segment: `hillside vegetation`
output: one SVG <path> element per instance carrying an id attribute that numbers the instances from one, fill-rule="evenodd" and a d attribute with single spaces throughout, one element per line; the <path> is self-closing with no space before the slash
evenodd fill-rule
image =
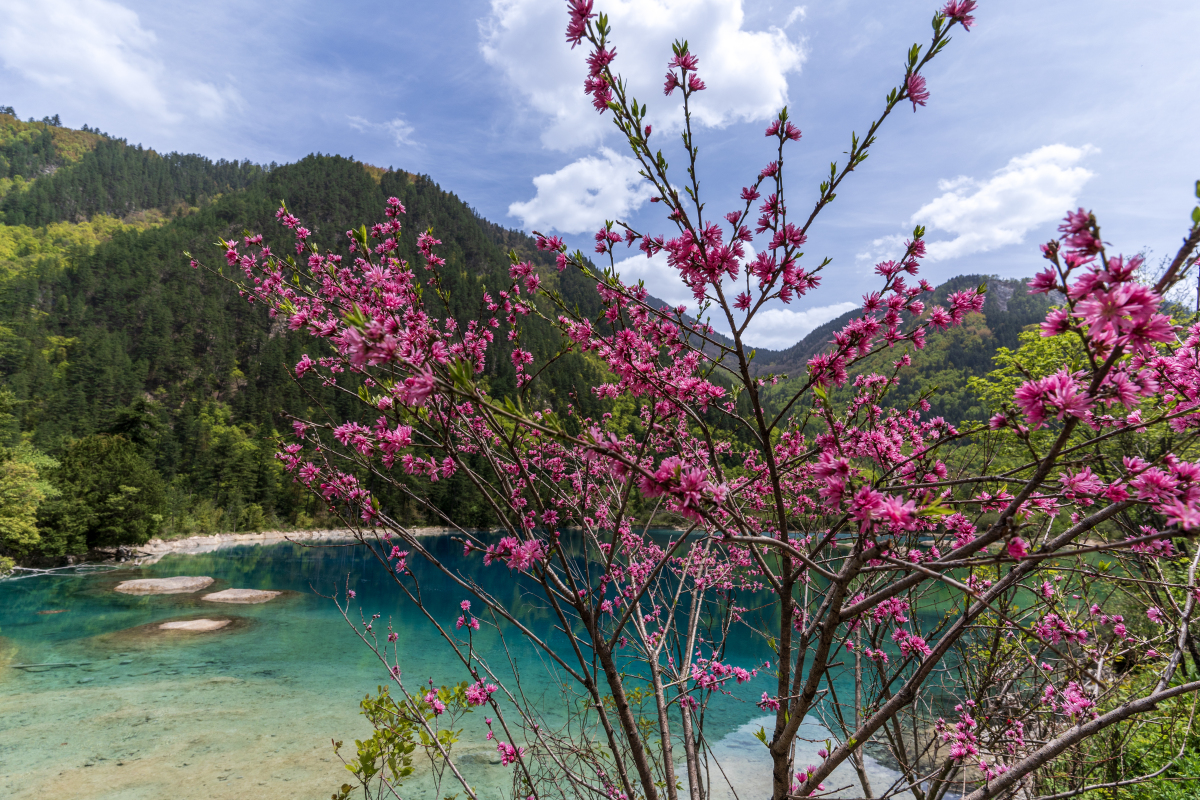
<path id="1" fill-rule="evenodd" d="M 477 316 L 484 291 L 506 288 L 510 249 L 539 266 L 546 284 L 589 315 L 600 311 L 594 287 L 571 270 L 560 274 L 525 234 L 490 223 L 430 178 L 319 154 L 285 166 L 209 160 L 201 155 L 160 154 L 99 133 L 0 116 L 0 291 L 0 556 L 25 559 L 83 553 L 90 547 L 144 541 L 148 536 L 325 524 L 324 508 L 284 479 L 273 457 L 275 433 L 290 425 L 279 409 L 310 413 L 319 404 L 335 413 L 352 410 L 337 394 L 304 394 L 290 378 L 293 365 L 315 342 L 291 333 L 209 271 L 190 268 L 187 251 L 214 265 L 222 260 L 214 243 L 255 230 L 273 241 L 280 231 L 273 215 L 281 199 L 310 228 L 320 247 L 339 247 L 347 229 L 382 218 L 385 198 L 397 195 L 408 209 L 399 255 L 415 260 L 417 233 L 432 227 L 441 244 L 452 314 L 463 323 Z M 993 282 L 986 308 L 962 328 L 934 336 L 900 373 L 894 403 L 909 403 L 934 382 L 933 412 L 957 421 L 982 414 L 966 380 L 987 370 L 997 347 L 1016 347 L 1019 330 L 1044 316 L 1045 300 L 1031 300 L 1017 282 Z M 637 408 L 601 403 L 587 389 L 605 379 L 599 364 L 573 352 L 551 363 L 526 402 L 574 409 L 577 418 L 611 411 L 633 419 Z M 778 404 L 804 377 L 804 364 L 846 319 L 823 325 L 787 351 L 757 351 L 757 370 L 788 374 L 768 394 Z M 489 513 L 461 474 L 426 488 L 439 507 L 463 523 L 488 525 Z M 507 342 L 497 341 L 489 355 L 488 390 L 502 398 L 516 391 Z M 521 335 L 540 360 L 560 351 L 556 332 L 532 318 Z M 987 280 L 971 275 L 939 287 L 939 295 Z M 407 523 L 426 521 L 394 498 L 392 512 Z"/>

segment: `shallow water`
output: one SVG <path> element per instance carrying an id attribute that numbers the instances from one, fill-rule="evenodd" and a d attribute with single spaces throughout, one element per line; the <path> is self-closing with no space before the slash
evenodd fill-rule
<path id="1" fill-rule="evenodd" d="M 0 796 L 11 799 L 65 797 L 81 800 L 324 799 L 349 777 L 332 751 L 331 738 L 352 743 L 370 732 L 358 713 L 358 702 L 387 677 L 375 656 L 360 643 L 330 601 L 318 595 L 353 588 L 361 611 L 391 619 L 400 636 L 402 667 L 409 690 L 431 676 L 437 684 L 461 680 L 461 667 L 439 636 L 358 547 L 308 547 L 285 543 L 264 546 L 237 546 L 201 554 L 172 554 L 151 565 L 85 575 L 59 575 L 0 582 Z M 770 770 L 765 748 L 752 736 L 761 714 L 751 701 L 770 688 L 762 677 L 712 705 L 706 728 L 742 800 L 762 796 L 757 784 Z M 482 714 L 468 715 L 460 751 L 465 775 L 492 798 L 511 780 L 511 769 L 491 763 L 495 750 L 483 737 Z M 194 595 L 127 596 L 112 591 L 120 580 L 206 574 L 216 582 Z M 448 580 L 426 569 L 417 571 L 426 601 L 439 619 L 453 624 L 463 594 Z M 283 590 L 283 596 L 262 605 L 231 605 L 202 602 L 201 595 L 230 588 Z M 528 690 L 544 690 L 548 706 L 562 701 L 531 651 L 513 648 Z M 505 569 L 493 568 L 478 576 L 499 599 L 521 604 L 520 588 Z M 205 633 L 158 631 L 162 621 L 200 617 L 233 621 L 221 630 Z M 434 797 L 429 775 L 420 773 L 405 792 L 409 797 Z M 749 640 L 727 660 L 747 665 L 764 660 Z M 533 629 L 552 637 L 550 617 L 530 612 Z M 476 645 L 499 654 L 497 635 L 485 630 Z M 431 550 L 458 548 L 449 538 L 428 539 Z M 73 667 L 18 669 L 13 664 L 77 664 Z M 873 764 L 881 780 L 891 771 Z"/>

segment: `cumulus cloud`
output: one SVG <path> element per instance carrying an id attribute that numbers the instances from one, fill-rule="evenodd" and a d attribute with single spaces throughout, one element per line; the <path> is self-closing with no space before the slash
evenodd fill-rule
<path id="1" fill-rule="evenodd" d="M 414 131 L 413 126 L 400 117 L 381 123 L 376 123 L 358 116 L 349 116 L 349 123 L 352 128 L 364 132 L 379 132 L 391 137 L 397 147 L 417 144 L 412 138 Z"/>
<path id="2" fill-rule="evenodd" d="M 679 305 L 694 306 L 694 299 L 689 289 L 683 283 L 675 270 L 670 269 L 666 252 L 660 252 L 648 259 L 640 250 L 637 254 L 616 262 L 615 269 L 625 283 L 632 284 L 641 281 L 651 295 L 673 306 Z"/>
<path id="3" fill-rule="evenodd" d="M 930 260 L 941 260 L 994 250 L 1006 245 L 1022 243 L 1026 234 L 1045 223 L 1061 218 L 1066 211 L 1074 207 L 1082 187 L 1095 174 L 1078 163 L 1097 149 L 1089 145 L 1078 148 L 1056 143 L 1013 158 L 990 178 L 982 181 L 965 176 L 939 182 L 939 189 L 944 193 L 923 206 L 912 216 L 912 223 L 925 225 L 930 229 L 954 234 L 955 238 L 937 241 L 929 239 L 928 256 Z"/>
<path id="4" fill-rule="evenodd" d="M 75 95 L 82 100 L 97 100 L 124 106 L 162 122 L 175 123 L 191 115 L 212 119 L 223 117 L 230 106 L 236 106 L 240 100 L 233 90 L 171 73 L 158 54 L 159 44 L 154 32 L 143 28 L 136 12 L 109 0 L 6 0 L 0 24 L 0 58 L 6 67 L 58 95 Z"/>
<path id="5" fill-rule="evenodd" d="M 814 329 L 825 323 L 859 307 L 855 302 L 844 302 L 836 304 L 811 308 L 804 310 L 793 310 L 789 308 L 776 308 L 764 309 L 755 316 L 743 337 L 746 342 L 756 347 L 772 349 L 785 349 L 795 344 Z"/>
<path id="6" fill-rule="evenodd" d="M 804 50 L 779 28 L 757 31 L 744 30 L 743 0 L 611 0 L 604 5 L 612 26 L 617 58 L 613 66 L 628 82 L 628 90 L 639 101 L 650 105 L 650 120 L 658 131 L 668 132 L 679 127 L 680 92 L 669 98 L 663 96 L 662 83 L 674 38 L 687 38 L 690 50 L 700 58 L 700 74 L 709 88 L 693 100 L 693 119 L 703 126 L 718 127 L 737 121 L 765 120 L 788 102 L 787 75 L 799 70 L 805 58 Z M 550 119 L 541 139 L 546 146 L 561 150 L 597 145 L 612 125 L 609 115 L 599 116 L 583 93 L 587 48 L 570 49 L 563 41 L 568 14 L 562 0 L 492 0 L 491 14 L 480 22 L 484 59 L 501 72 L 534 109 Z M 788 17 L 789 24 L 802 16 L 802 9 Z"/>
<path id="7" fill-rule="evenodd" d="M 552 230 L 572 234 L 597 230 L 605 221 L 623 217 L 646 202 L 653 195 L 653 188 L 638 175 L 638 163 L 607 148 L 601 148 L 598 156 L 582 157 L 554 173 L 539 175 L 532 180 L 538 193 L 527 202 L 516 202 L 510 205 L 509 214 L 521 219 L 526 228 L 548 232 Z"/>
<path id="8" fill-rule="evenodd" d="M 877 261 L 889 258 L 896 259 L 903 255 L 905 241 L 910 237 L 902 235 L 889 235 L 874 239 L 868 249 L 855 255 L 859 261 Z"/>

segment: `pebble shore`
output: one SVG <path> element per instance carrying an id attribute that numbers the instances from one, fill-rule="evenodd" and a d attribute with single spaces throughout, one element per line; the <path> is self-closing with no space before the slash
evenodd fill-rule
<path id="1" fill-rule="evenodd" d="M 198 553 L 211 552 L 232 546 L 271 544 L 287 541 L 309 543 L 352 540 L 355 533 L 348 529 L 332 529 L 311 531 L 272 531 L 237 533 L 222 533 L 167 540 L 155 538 L 138 547 L 134 563 L 139 564 L 153 563 L 164 555 L 171 553 Z M 410 529 L 411 534 L 418 536 L 429 536 L 453 533 L 456 529 L 445 527 L 423 527 Z"/>

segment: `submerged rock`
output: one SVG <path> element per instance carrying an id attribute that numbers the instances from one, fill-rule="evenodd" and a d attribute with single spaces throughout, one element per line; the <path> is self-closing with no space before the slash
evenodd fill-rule
<path id="1" fill-rule="evenodd" d="M 197 619 L 175 621 L 163 623 L 158 626 L 159 630 L 201 632 L 218 630 L 227 626 L 231 623 L 231 619 L 211 619 L 203 618 Z"/>
<path id="2" fill-rule="evenodd" d="M 141 579 L 122 582 L 115 587 L 115 591 L 126 594 L 137 595 L 175 594 L 196 592 L 209 586 L 214 582 L 213 578 L 205 576 L 178 576 L 169 578 L 153 579 Z"/>
<path id="3" fill-rule="evenodd" d="M 113 654 L 107 664 L 120 674 L 148 674 L 146 670 L 156 667 L 178 669 L 179 665 L 173 662 L 155 663 L 151 653 L 169 641 L 184 645 L 187 641 L 209 640 L 213 637 L 222 637 L 244 631 L 254 624 L 252 620 L 230 614 L 220 613 L 211 607 L 208 611 L 209 616 L 193 615 L 161 619 L 131 628 L 98 635 L 90 639 L 94 645 L 118 652 L 137 649 L 123 656 Z M 0 669 L 0 677 L 7 671 Z"/>
<path id="4" fill-rule="evenodd" d="M 268 602 L 282 593 L 277 591 L 246 589 L 228 589 L 203 596 L 203 600 L 213 602 L 244 604 L 254 604 Z"/>

